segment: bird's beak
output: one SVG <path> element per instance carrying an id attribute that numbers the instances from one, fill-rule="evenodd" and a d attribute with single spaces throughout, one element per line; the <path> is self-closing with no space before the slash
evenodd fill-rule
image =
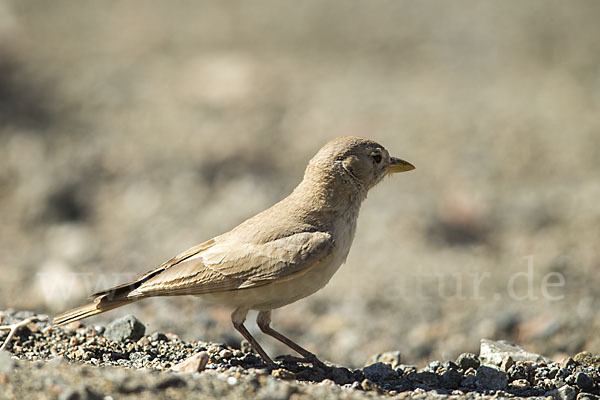
<path id="1" fill-rule="evenodd" d="M 390 162 L 387 167 L 387 173 L 396 173 L 409 171 L 415 169 L 415 167 L 410 163 L 401 159 L 393 157 L 391 157 Z"/>

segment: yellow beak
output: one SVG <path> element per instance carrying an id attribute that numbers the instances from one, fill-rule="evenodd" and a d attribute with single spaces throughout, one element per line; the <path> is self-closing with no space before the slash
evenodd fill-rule
<path id="1" fill-rule="evenodd" d="M 390 163 L 387 167 L 387 172 L 390 173 L 396 173 L 409 171 L 415 169 L 415 167 L 410 163 L 401 159 L 393 157 L 392 158 L 391 156 Z"/>

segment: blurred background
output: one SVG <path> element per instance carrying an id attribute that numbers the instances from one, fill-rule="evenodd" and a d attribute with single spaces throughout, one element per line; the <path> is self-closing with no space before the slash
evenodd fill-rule
<path id="1" fill-rule="evenodd" d="M 274 312 L 273 325 L 327 361 L 359 367 L 374 353 L 399 349 L 406 364 L 453 359 L 463 351 L 478 352 L 479 338 L 506 339 L 556 359 L 583 350 L 600 352 L 599 328 L 600 241 L 600 2 L 542 0 L 514 3 L 469 0 L 453 1 L 224 1 L 184 2 L 0 0 L 0 307 L 52 314 L 83 303 L 89 293 L 132 279 L 187 248 L 226 231 L 287 195 L 299 182 L 308 161 L 326 141 L 341 135 L 370 137 L 417 166 L 417 170 L 387 179 L 371 192 L 362 209 L 354 245 L 346 263 L 322 292 Z M 174 332 L 187 340 L 209 340 L 238 345 L 241 338 L 231 327 L 228 310 L 190 298 L 151 299 L 87 320 L 98 325 L 132 312 L 152 331 Z M 251 314 L 248 326 L 271 353 L 290 352 L 259 333 Z"/>

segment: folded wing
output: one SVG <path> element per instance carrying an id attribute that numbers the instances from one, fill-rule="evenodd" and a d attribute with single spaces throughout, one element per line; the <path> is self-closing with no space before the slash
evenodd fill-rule
<path id="1" fill-rule="evenodd" d="M 122 286 L 128 289 L 127 298 L 132 299 L 155 296 L 182 295 L 195 295 L 261 286 L 273 282 L 292 278 L 307 272 L 318 265 L 320 261 L 331 253 L 334 247 L 333 239 L 330 234 L 322 232 L 302 232 L 264 243 L 254 243 L 234 241 L 229 238 L 218 238 L 202 244 L 183 253 L 143 276 L 131 284 Z M 95 294 L 100 295 L 111 291 Z"/>

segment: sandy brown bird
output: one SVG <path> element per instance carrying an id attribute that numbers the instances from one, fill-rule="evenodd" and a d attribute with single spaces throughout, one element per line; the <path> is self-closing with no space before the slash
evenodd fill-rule
<path id="1" fill-rule="evenodd" d="M 163 296 L 193 295 L 234 308 L 231 318 L 233 325 L 254 348 L 268 365 L 275 364 L 243 324 L 249 310 L 258 310 L 257 324 L 262 331 L 285 344 L 303 356 L 306 361 L 322 365 L 315 355 L 270 327 L 272 310 L 289 304 L 314 293 L 326 285 L 332 276 L 345 261 L 354 237 L 360 206 L 368 191 L 389 174 L 412 170 L 414 166 L 403 160 L 391 157 L 384 147 L 371 140 L 355 137 L 341 137 L 328 142 L 309 162 L 302 181 L 289 196 L 270 208 L 245 221 L 230 231 L 198 245 L 176 256 L 136 280 L 92 295 L 93 302 L 61 314 L 54 319 L 54 323 L 62 325 L 110 310 L 148 297 Z"/>

